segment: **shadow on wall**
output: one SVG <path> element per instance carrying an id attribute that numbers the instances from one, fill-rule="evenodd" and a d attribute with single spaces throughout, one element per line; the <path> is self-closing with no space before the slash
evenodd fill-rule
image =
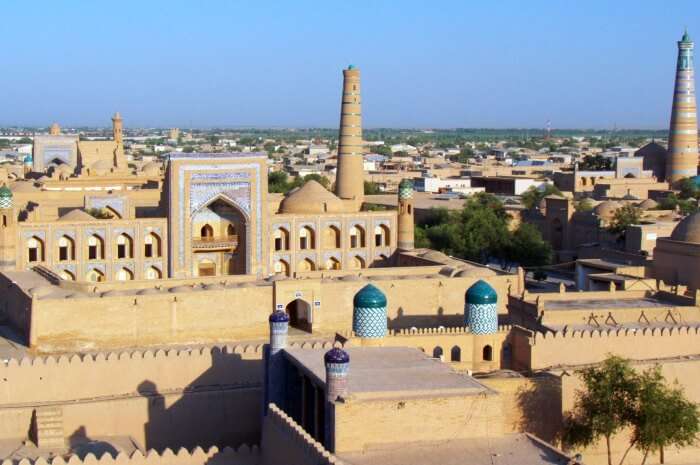
<path id="1" fill-rule="evenodd" d="M 104 441 L 91 439 L 87 434 L 85 426 L 81 426 L 68 437 L 68 445 L 72 454 L 77 455 L 82 461 L 90 453 L 94 454 L 96 458 L 101 456 L 106 453 L 113 457 L 116 457 L 118 453 L 117 449 L 109 443 Z"/>
<path id="2" fill-rule="evenodd" d="M 516 399 L 520 414 L 517 427 L 521 432 L 528 432 L 548 442 L 553 443 L 559 438 L 563 422 L 563 418 L 561 409 L 562 403 L 562 395 L 561 378 L 548 374 L 541 374 L 531 378 L 531 383 L 520 387 L 516 393 Z"/>
<path id="3" fill-rule="evenodd" d="M 144 426 L 145 448 L 161 451 L 166 448 L 176 450 L 181 447 L 192 449 L 198 446 L 206 449 L 212 446 L 223 447 L 237 447 L 243 444 L 256 444 L 260 443 L 263 373 L 261 360 L 245 360 L 238 354 L 227 353 L 218 348 L 212 348 L 213 363 L 210 368 L 184 388 L 184 393 L 159 392 L 157 384 L 146 379 L 136 387 L 139 395 L 148 399 L 148 421 Z"/>
<path id="4" fill-rule="evenodd" d="M 464 325 L 464 318 L 462 314 L 452 315 L 445 315 L 443 307 L 439 307 L 434 315 L 405 315 L 403 308 L 398 308 L 397 315 L 394 319 L 388 319 L 388 328 L 394 330 L 415 328 L 435 328 L 440 326 L 449 327 L 458 327 Z"/>

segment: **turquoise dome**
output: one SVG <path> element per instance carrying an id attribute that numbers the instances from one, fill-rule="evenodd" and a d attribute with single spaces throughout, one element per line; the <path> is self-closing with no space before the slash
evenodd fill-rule
<path id="1" fill-rule="evenodd" d="M 26 155 L 23 160 L 24 164 L 33 163 L 33 159 L 32 155 Z"/>
<path id="2" fill-rule="evenodd" d="M 700 175 L 695 175 L 697 176 L 690 177 L 690 180 L 694 183 L 696 187 L 700 187 Z"/>
<path id="3" fill-rule="evenodd" d="M 10 189 L 6 186 L 4 184 L 1 188 L 0 186 L 0 197 L 6 198 L 10 198 L 12 197 L 12 193 Z"/>
<path id="4" fill-rule="evenodd" d="M 471 304 L 489 304 L 496 303 L 498 298 L 497 294 L 493 287 L 483 280 L 479 280 L 468 289 L 465 296 L 466 303 Z"/>
<path id="5" fill-rule="evenodd" d="M 355 294 L 353 301 L 354 307 L 366 308 L 371 307 L 375 308 L 380 307 L 386 307 L 387 303 L 387 299 L 383 292 L 371 284 L 368 284 Z"/>

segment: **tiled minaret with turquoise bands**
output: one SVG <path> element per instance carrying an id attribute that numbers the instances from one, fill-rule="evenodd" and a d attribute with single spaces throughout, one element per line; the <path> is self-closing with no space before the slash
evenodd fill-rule
<path id="1" fill-rule="evenodd" d="M 493 287 L 483 280 L 479 280 L 468 289 L 465 296 L 465 304 L 464 313 L 465 323 L 473 334 L 492 334 L 498 332 L 497 294 Z"/>
<path id="2" fill-rule="evenodd" d="M 11 190 L 7 186 L 3 185 L 0 189 L 0 209 L 7 209 L 12 208 L 12 200 L 13 196 Z"/>
<path id="3" fill-rule="evenodd" d="M 353 313 L 353 331 L 357 337 L 367 339 L 376 339 L 385 337 L 387 333 L 387 299 L 383 292 L 371 284 L 368 284 L 355 294 L 353 301 L 354 308 Z"/>
<path id="4" fill-rule="evenodd" d="M 677 184 L 680 179 L 696 176 L 698 165 L 698 140 L 697 109 L 695 92 L 693 54 L 694 44 L 686 30 L 678 46 L 678 54 L 675 85 L 670 127 L 666 171 L 666 179 L 672 186 Z"/>
<path id="5" fill-rule="evenodd" d="M 412 250 L 414 247 L 414 217 L 413 202 L 414 186 L 411 180 L 405 178 L 399 183 L 398 190 L 398 248 L 401 250 Z"/>

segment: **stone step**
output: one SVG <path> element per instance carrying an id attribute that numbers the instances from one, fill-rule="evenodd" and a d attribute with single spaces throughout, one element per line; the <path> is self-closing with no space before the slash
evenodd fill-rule
<path id="1" fill-rule="evenodd" d="M 65 447 L 65 441 L 63 427 L 63 412 L 61 407 L 45 407 L 36 409 L 37 447 L 60 448 Z"/>

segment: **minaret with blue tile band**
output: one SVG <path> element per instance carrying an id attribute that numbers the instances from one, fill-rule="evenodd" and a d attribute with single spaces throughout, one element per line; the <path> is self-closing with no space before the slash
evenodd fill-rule
<path id="1" fill-rule="evenodd" d="M 284 363 L 282 351 L 286 348 L 289 323 L 289 317 L 284 311 L 278 310 L 269 315 L 270 340 L 269 344 L 265 347 L 264 357 L 265 363 L 265 386 L 263 411 L 266 415 L 269 403 L 274 403 L 282 409 L 284 406 L 285 384 L 284 373 Z"/>
<path id="2" fill-rule="evenodd" d="M 473 334 L 483 335 L 484 334 L 493 334 L 498 331 L 497 294 L 493 287 L 483 280 L 479 280 L 468 289 L 465 296 L 465 302 L 464 315 L 465 323 Z"/>

